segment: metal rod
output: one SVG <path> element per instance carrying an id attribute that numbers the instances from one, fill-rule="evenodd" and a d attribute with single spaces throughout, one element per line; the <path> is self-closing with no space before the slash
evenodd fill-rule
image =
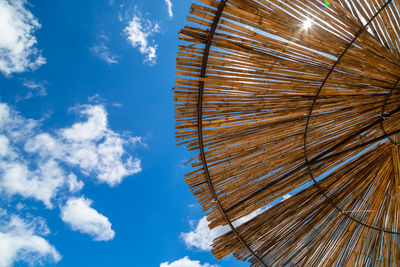
<path id="1" fill-rule="evenodd" d="M 205 154 L 204 149 L 203 135 L 202 128 L 202 113 L 203 103 L 204 81 L 199 81 L 198 105 L 197 114 L 198 138 L 199 141 L 200 155 L 203 166 L 205 176 L 210 190 L 213 196 L 214 200 L 222 215 L 232 231 L 237 237 L 241 243 L 252 255 L 261 265 L 267 267 L 267 266 L 255 253 L 244 240 L 236 229 L 232 224 L 221 204 L 215 191 L 210 175 Z M 207 64 L 210 50 L 215 32 L 224 8 L 226 4 L 227 0 L 222 0 L 219 5 L 208 35 L 206 44 L 203 56 L 200 77 L 204 78 L 206 75 Z"/>
<path id="2" fill-rule="evenodd" d="M 400 232 L 395 232 L 384 229 L 371 226 L 364 223 L 343 212 L 324 191 L 315 179 L 312 172 L 308 158 L 307 147 L 307 135 L 309 123 L 310 118 L 317 100 L 321 91 L 324 86 L 337 65 L 349 49 L 363 32 L 378 15 L 392 2 L 392 0 L 388 0 L 378 11 L 356 34 L 351 42 L 347 46 L 337 60 L 333 65 L 323 81 L 314 98 L 311 106 L 309 110 L 308 116 L 306 120 L 306 124 L 304 132 L 304 141 L 303 145 L 305 161 L 306 168 L 308 173 L 314 184 L 320 192 L 338 212 L 357 223 L 365 227 L 379 231 L 387 233 L 396 234 L 400 234 Z M 377 121 L 370 125 L 374 125 L 379 122 Z M 352 135 L 351 139 L 354 138 L 355 135 Z M 396 83 L 393 88 L 397 86 L 397 83 Z M 346 153 L 342 151 L 341 153 Z M 324 158 L 327 159 L 328 157 Z"/>
<path id="3" fill-rule="evenodd" d="M 400 78 L 399 78 L 396 83 L 395 86 L 391 88 L 390 93 L 385 97 L 385 101 L 383 106 L 382 107 L 381 115 L 384 119 L 385 118 L 387 117 L 385 113 L 385 108 L 389 99 L 393 92 L 395 88 L 399 83 L 400 82 Z M 398 143 L 389 136 L 390 137 L 388 137 L 391 143 L 395 145 L 400 145 L 399 143 Z M 381 121 L 380 125 L 383 133 L 386 134 L 386 131 L 383 124 L 383 121 Z"/>

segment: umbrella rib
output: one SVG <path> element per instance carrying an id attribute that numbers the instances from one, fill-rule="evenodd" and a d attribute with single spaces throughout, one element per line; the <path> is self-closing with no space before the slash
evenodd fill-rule
<path id="1" fill-rule="evenodd" d="M 307 135 L 309 123 L 310 118 L 314 107 L 320 93 L 325 84 L 333 71 L 345 54 L 363 32 L 378 15 L 393 1 L 389 0 L 378 10 L 376 14 L 375 13 L 370 19 L 356 34 L 351 42 L 347 46 L 337 60 L 333 65 L 323 81 L 314 98 L 309 111 L 304 132 L 304 140 L 303 147 L 304 151 L 305 163 L 308 173 L 314 184 L 320 192 L 328 201 L 334 208 L 338 210 L 339 213 L 359 224 L 365 227 L 379 231 L 394 234 L 400 234 L 400 232 L 388 231 L 388 230 L 368 225 L 356 219 L 342 211 L 324 191 L 315 179 L 312 172 L 310 167 L 310 163 L 308 159 L 307 146 Z M 397 83 L 393 86 L 396 87 Z"/>
<path id="2" fill-rule="evenodd" d="M 380 115 L 379 119 L 363 128 L 354 134 L 332 147 L 326 150 L 315 156 L 315 157 L 308 161 L 308 164 L 311 165 L 317 164 L 327 160 L 358 149 L 372 144 L 378 141 L 382 140 L 400 132 L 400 129 L 393 131 L 377 137 L 371 140 L 363 142 L 355 146 L 349 148 L 324 157 L 324 156 L 328 154 L 337 148 L 343 145 L 363 132 L 367 130 L 380 123 L 384 119 Z M 244 199 L 243 199 L 225 210 L 229 212 L 236 208 L 245 202 L 251 199 L 265 190 L 269 186 L 264 186 Z M 290 176 L 304 168 L 307 165 L 304 163 L 282 176 L 280 179 L 285 179 Z M 400 107 L 391 112 L 386 114 L 386 118 L 400 111 Z M 400 82 L 400 79 L 397 81 Z"/>
<path id="3" fill-rule="evenodd" d="M 381 116 L 384 118 L 388 117 L 386 116 L 385 115 L 385 108 L 389 99 L 393 92 L 396 86 L 399 84 L 400 80 L 400 79 L 398 79 L 394 87 L 391 89 L 389 94 L 385 97 L 385 101 L 383 106 L 382 107 Z M 383 124 L 383 119 L 380 123 L 381 128 L 383 133 L 386 134 L 386 130 Z M 390 136 L 388 137 L 391 143 L 395 145 L 400 145 L 400 144 L 395 141 Z"/>
<path id="4" fill-rule="evenodd" d="M 199 143 L 200 155 L 203 166 L 206 179 L 214 200 L 220 211 L 223 217 L 232 231 L 237 237 L 242 245 L 247 249 L 258 262 L 260 265 L 267 267 L 267 266 L 260 258 L 250 247 L 241 236 L 228 217 L 226 213 L 219 200 L 214 188 L 213 183 L 210 176 L 204 150 L 204 146 L 202 128 L 202 113 L 203 101 L 204 81 L 199 81 L 198 105 L 197 114 L 198 137 Z M 221 0 L 209 32 L 203 56 L 201 69 L 200 78 L 204 78 L 206 75 L 206 73 L 208 58 L 214 35 L 227 0 Z"/>

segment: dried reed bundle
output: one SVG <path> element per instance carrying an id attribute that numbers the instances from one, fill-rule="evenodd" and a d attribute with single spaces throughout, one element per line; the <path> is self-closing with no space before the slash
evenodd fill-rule
<path id="1" fill-rule="evenodd" d="M 383 1 L 379 0 L 294 1 L 272 0 L 200 0 L 202 4 L 193 4 L 187 19 L 192 23 L 181 30 L 179 38 L 186 43 L 180 46 L 177 59 L 177 77 L 174 92 L 176 111 L 176 135 L 178 143 L 186 145 L 189 150 L 201 150 L 192 166 L 196 169 L 184 178 L 206 212 L 211 228 L 222 225 L 230 225 L 231 231 L 215 240 L 213 252 L 218 259 L 233 253 L 238 259 L 249 260 L 254 266 L 281 265 L 295 265 L 312 266 L 321 264 L 332 265 L 398 265 L 400 258 L 399 246 L 400 187 L 400 101 L 400 0 Z M 237 228 L 232 226 L 232 222 L 311 182 L 308 187 Z"/>

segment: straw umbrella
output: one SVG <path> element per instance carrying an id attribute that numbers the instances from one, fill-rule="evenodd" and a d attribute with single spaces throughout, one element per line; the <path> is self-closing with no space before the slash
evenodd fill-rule
<path id="1" fill-rule="evenodd" d="M 210 229 L 227 224 L 231 230 L 214 241 L 212 252 L 219 259 L 231 254 L 241 260 L 247 260 L 254 266 L 291 265 L 310 266 L 325 265 L 332 266 L 399 265 L 400 261 L 400 90 L 400 0 L 338 0 L 334 1 L 276 0 L 201 0 L 191 6 L 187 24 L 180 32 L 181 43 L 177 58 L 177 78 L 174 90 L 177 140 L 191 151 L 200 151 L 192 164 L 194 170 L 186 175 L 185 180 L 207 214 Z M 236 228 L 231 223 L 258 210 L 260 214 Z M 289 192 L 293 196 L 281 202 L 276 201 Z"/>

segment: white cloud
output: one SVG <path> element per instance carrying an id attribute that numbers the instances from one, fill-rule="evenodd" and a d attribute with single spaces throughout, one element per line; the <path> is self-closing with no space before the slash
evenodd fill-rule
<path id="1" fill-rule="evenodd" d="M 97 212 L 95 209 L 91 208 L 92 201 L 88 199 L 80 198 L 72 198 L 67 201 L 66 205 L 62 208 L 61 215 L 62 220 L 67 223 L 71 226 L 73 230 L 88 234 L 93 237 L 97 241 L 105 241 L 110 240 L 114 238 L 115 234 L 114 230 L 111 229 L 111 224 L 108 219 L 108 218 Z"/>
<path id="2" fill-rule="evenodd" d="M 72 125 L 72 127 L 60 130 L 61 135 L 68 140 L 70 140 L 73 142 L 81 142 L 89 140 L 98 140 L 102 138 L 107 129 L 107 120 L 106 113 L 103 107 L 100 105 L 92 106 L 89 105 L 85 106 L 79 106 L 79 112 L 81 116 L 87 116 L 87 121 L 76 123 Z"/>
<path id="3" fill-rule="evenodd" d="M 94 55 L 95 55 L 106 62 L 106 63 L 110 65 L 113 64 L 117 64 L 118 62 L 119 57 L 118 55 L 114 55 L 107 46 L 103 43 L 99 43 L 91 47 L 90 49 Z"/>
<path id="4" fill-rule="evenodd" d="M 141 171 L 141 163 L 139 159 L 128 156 L 124 162 L 125 151 L 123 147 L 126 142 L 121 136 L 108 128 L 107 113 L 102 105 L 86 105 L 80 107 L 79 111 L 82 116 L 87 116 L 87 121 L 80 123 L 76 123 L 69 128 L 61 129 L 59 133 L 63 138 L 68 147 L 66 155 L 66 161 L 71 164 L 76 165 L 87 172 L 96 174 L 99 181 L 107 183 L 112 186 L 122 182 L 123 178 L 130 175 L 135 174 Z"/>
<path id="5" fill-rule="evenodd" d="M 73 192 L 78 192 L 83 188 L 84 184 L 82 181 L 78 180 L 76 175 L 72 173 L 71 172 L 68 176 L 68 183 L 69 191 L 75 193 Z"/>
<path id="6" fill-rule="evenodd" d="M 205 216 L 199 220 L 195 228 L 191 231 L 187 233 L 181 233 L 181 237 L 185 243 L 189 248 L 196 248 L 200 250 L 207 251 L 211 250 L 211 245 L 214 239 L 224 234 L 230 230 L 229 226 L 219 226 L 211 230 L 210 230 L 208 226 L 208 222 Z M 241 218 L 233 222 L 233 225 L 236 227 L 250 220 L 264 211 L 270 207 L 268 205 L 267 207 L 256 210 L 248 215 Z M 191 220 L 191 225 L 195 224 Z"/>
<path id="7" fill-rule="evenodd" d="M 2 202 L 11 202 L 21 195 L 19 212 L 25 212 L 23 201 L 28 198 L 37 200 L 45 204 L 46 208 L 52 209 L 55 202 L 62 206 L 62 219 L 74 229 L 91 235 L 96 240 L 108 240 L 113 238 L 115 234 L 108 219 L 90 207 L 92 201 L 82 198 L 74 198 L 75 194 L 81 190 L 84 184 L 75 174 L 79 172 L 84 176 L 89 176 L 112 186 L 121 182 L 124 178 L 141 170 L 140 160 L 132 157 L 125 149 L 132 145 L 135 141 L 140 142 L 140 137 L 121 135 L 111 130 L 108 125 L 107 113 L 103 105 L 88 105 L 78 106 L 73 109 L 81 116 L 80 120 L 68 127 L 55 130 L 51 133 L 42 131 L 40 121 L 24 118 L 15 110 L 4 103 L 0 103 L 0 193 L 2 197 Z M 14 241 L 10 241 L 15 234 L 11 228 L 3 227 L 0 234 L 0 260 L 6 259 L 8 265 L 19 260 L 31 258 L 36 264 L 40 258 L 50 253 L 53 260 L 58 260 L 59 256 L 46 240 L 36 236 L 24 234 L 21 238 L 17 235 Z M 0 226 L 5 225 L 6 218 L 0 217 Z M 11 246 L 7 253 L 2 251 L 2 246 Z M 68 198 L 69 200 L 66 205 L 61 204 Z M 30 227 L 25 232 L 33 233 Z M 74 174 L 69 168 L 74 168 Z M 35 247 L 30 247 L 31 242 Z"/>
<path id="8" fill-rule="evenodd" d="M 285 194 L 282 198 L 284 199 L 282 200 L 285 200 L 291 197 L 293 195 L 289 194 Z"/>
<path id="9" fill-rule="evenodd" d="M 88 103 L 93 104 L 98 104 L 105 103 L 105 100 L 98 94 L 94 94 L 96 95 L 89 96 L 88 99 Z"/>
<path id="10" fill-rule="evenodd" d="M 2 210 L 2 218 L 0 218 L 0 267 L 5 267 L 12 266 L 15 261 L 24 261 L 30 263 L 40 263 L 44 260 L 50 260 L 57 262 L 62 258 L 54 247 L 45 239 L 41 236 L 49 234 L 48 229 L 43 219 L 37 218 L 31 219 L 31 222 L 28 222 L 15 215 L 10 216 L 9 220 L 3 218 L 8 215 Z"/>
<path id="11" fill-rule="evenodd" d="M 23 72 L 27 70 L 33 70 L 46 63 L 46 59 L 42 57 L 40 52 L 36 47 L 37 42 L 36 38 L 33 34 L 41 26 L 37 20 L 30 11 L 25 8 L 27 2 L 24 0 L 0 0 L 0 71 L 7 76 L 13 73 Z"/>
<path id="12" fill-rule="evenodd" d="M 48 208 L 52 207 L 51 200 L 64 185 L 68 185 L 70 192 L 78 192 L 83 186 L 83 182 L 77 180 L 66 171 L 67 166 L 77 166 L 83 174 L 95 176 L 98 181 L 106 183 L 112 186 L 121 183 L 124 178 L 141 171 L 141 163 L 139 159 L 133 158 L 126 153 L 124 147 L 133 137 L 124 138 L 108 128 L 107 113 L 102 105 L 91 105 L 81 106 L 78 111 L 81 116 L 86 116 L 87 120 L 83 122 L 78 122 L 67 128 L 60 129 L 53 135 L 39 131 L 37 122 L 23 118 L 4 104 L 0 104 L 0 147 L 3 148 L 0 153 L 0 172 L 1 176 L 0 183 L 0 190 L 10 195 L 18 194 L 26 198 L 32 198 L 42 201 Z M 23 146 L 25 151 L 37 157 L 33 163 L 24 159 L 23 152 L 18 147 Z M 9 145 L 12 139 L 14 144 Z"/>
<path id="13" fill-rule="evenodd" d="M 173 17 L 173 13 L 172 9 L 173 5 L 171 1 L 172 0 L 165 0 L 166 6 L 167 4 L 167 9 L 169 18 L 172 18 Z"/>
<path id="14" fill-rule="evenodd" d="M 192 260 L 190 260 L 187 256 L 185 257 L 170 263 L 169 262 L 165 262 L 160 264 L 160 267 L 218 267 L 218 265 L 210 265 L 209 263 L 201 264 L 200 261 Z"/>
<path id="15" fill-rule="evenodd" d="M 202 250 L 207 251 L 211 249 L 211 245 L 214 239 L 220 236 L 225 233 L 229 230 L 229 226 L 222 226 L 224 227 L 219 226 L 210 231 L 208 226 L 208 222 L 205 216 L 199 220 L 197 225 L 193 231 L 186 233 L 181 233 L 181 237 L 189 248 L 196 248 Z M 193 222 L 190 223 L 193 224 Z"/>
<path id="16" fill-rule="evenodd" d="M 38 122 L 29 119 L 25 119 L 12 109 L 5 104 L 0 103 L 0 145 L 3 149 L 0 159 L 0 191 L 9 195 L 13 195 L 18 194 L 26 198 L 34 198 L 43 202 L 48 208 L 52 208 L 51 200 L 55 194 L 64 183 L 64 171 L 55 160 L 48 158 L 39 159 L 33 164 L 37 167 L 32 169 L 31 162 L 25 159 L 20 148 L 26 141 L 34 135 L 38 127 Z"/>
<path id="17" fill-rule="evenodd" d="M 9 142 L 8 138 L 3 135 L 0 135 L 0 156 L 2 157 L 6 156 L 9 152 Z"/>
<path id="18" fill-rule="evenodd" d="M 25 80 L 22 85 L 30 89 L 40 89 L 38 90 L 41 95 L 45 95 L 47 94 L 43 84 L 42 82 L 38 82 L 31 80 Z"/>
<path id="19" fill-rule="evenodd" d="M 90 207 L 92 202 L 88 199 L 75 197 L 76 193 L 80 191 L 85 184 L 75 175 L 89 176 L 112 186 L 121 182 L 124 178 L 141 170 L 140 160 L 132 157 L 125 149 L 136 142 L 140 142 L 140 137 L 119 134 L 111 130 L 108 124 L 107 113 L 103 105 L 89 105 L 77 106 L 73 109 L 80 115 L 80 119 L 70 126 L 49 132 L 42 131 L 41 122 L 23 117 L 15 110 L 6 104 L 0 102 L 0 192 L 2 196 L 0 204 L 5 207 L 10 206 L 16 206 L 10 202 L 18 200 L 16 208 L 20 213 L 27 212 L 23 202 L 27 199 L 34 199 L 43 203 L 46 208 L 60 207 L 62 220 L 69 224 L 72 229 L 91 235 L 96 240 L 111 240 L 115 234 L 108 219 Z M 9 266 L 20 260 L 30 261 L 36 264 L 40 262 L 42 258 L 50 258 L 57 262 L 60 258 L 56 250 L 34 231 L 32 222 L 23 222 L 3 214 L 0 208 L 0 263 L 4 262 L 3 266 Z M 17 230 L 10 226 L 14 224 L 19 221 Z M 13 223 L 3 223 L 8 220 Z M 65 199 L 69 199 L 65 205 Z M 7 250 L 1 249 L 7 246 Z"/>
<path id="20" fill-rule="evenodd" d="M 19 202 L 20 203 L 17 203 L 15 207 L 17 211 L 20 211 L 24 209 L 25 207 L 25 205 Z"/>
<path id="21" fill-rule="evenodd" d="M 34 198 L 43 202 L 48 208 L 52 208 L 51 200 L 64 183 L 64 177 L 65 175 L 63 171 L 54 160 L 50 160 L 40 163 L 37 169 L 33 171 L 29 170 L 28 163 L 15 160 L 14 162 L 0 161 L 0 172 L 2 176 L 0 183 L 0 188 L 5 192 L 10 195 L 18 194 L 26 198 Z"/>
<path id="22" fill-rule="evenodd" d="M 85 117 L 87 121 L 78 122 L 67 128 L 60 129 L 55 137 L 45 134 L 39 134 L 27 142 L 25 147 L 27 151 L 40 154 L 44 157 L 52 157 L 73 166 L 78 166 L 83 173 L 87 175 L 95 175 L 99 181 L 113 186 L 121 183 L 124 178 L 130 175 L 135 174 L 141 171 L 141 161 L 126 154 L 124 146 L 132 137 L 125 138 L 108 128 L 107 114 L 103 105 L 83 105 L 76 108 L 81 117 Z"/>
<path id="23" fill-rule="evenodd" d="M 37 121 L 30 119 L 26 119 L 22 117 L 16 112 L 12 109 L 10 109 L 8 105 L 0 102 L 0 134 L 6 135 L 14 142 L 20 142 L 26 139 L 27 137 L 32 135 L 34 130 L 37 126 Z M 8 156 L 13 156 L 12 149 L 13 148 L 9 147 L 11 153 L 7 153 Z"/>
<path id="24" fill-rule="evenodd" d="M 135 48 L 138 47 L 141 54 L 145 55 L 145 59 L 144 62 L 148 62 L 155 65 L 157 56 L 156 57 L 157 44 L 154 44 L 154 40 L 152 45 L 149 39 L 153 34 L 159 32 L 160 28 L 158 23 L 153 23 L 150 21 L 141 19 L 139 15 L 134 15 L 127 26 L 125 27 L 124 32 L 126 34 L 128 42 Z"/>

